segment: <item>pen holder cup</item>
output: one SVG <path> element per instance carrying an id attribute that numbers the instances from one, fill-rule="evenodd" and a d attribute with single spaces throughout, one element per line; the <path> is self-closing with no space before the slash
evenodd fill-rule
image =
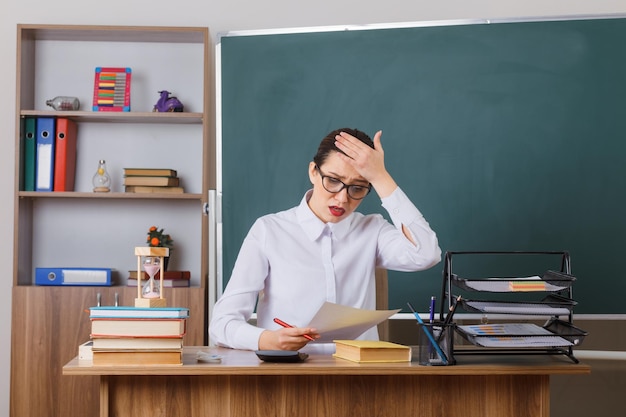
<path id="1" fill-rule="evenodd" d="M 418 361 L 419 365 L 432 366 L 455 365 L 454 354 L 454 347 L 453 342 L 454 338 L 455 324 L 450 322 L 446 324 L 439 322 L 418 324 L 419 328 L 418 347 Z"/>

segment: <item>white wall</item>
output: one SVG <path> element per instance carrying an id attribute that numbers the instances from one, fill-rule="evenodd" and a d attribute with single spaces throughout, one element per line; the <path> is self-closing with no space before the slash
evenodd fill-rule
<path id="1" fill-rule="evenodd" d="M 215 44 L 219 32 L 240 30 L 403 22 L 434 20 L 593 15 L 626 14 L 626 2 L 622 0 L 524 0 L 450 0 L 446 1 L 402 0 L 371 1 L 353 0 L 320 0 L 307 2 L 294 0 L 227 0 L 220 2 L 213 0 L 110 0 L 103 5 L 92 0 L 58 0 L 54 2 L 39 0 L 3 0 L 0 10 L 0 86 L 4 99 L 0 100 L 0 126 L 6 126 L 0 132 L 0 142 L 4 151 L 0 152 L 0 212 L 0 236 L 4 242 L 0 251 L 0 265 L 6 266 L 0 282 L 0 328 L 0 416 L 9 416 L 10 356 L 10 325 L 12 272 L 13 196 L 15 151 L 14 147 L 16 23 L 52 24 L 158 25 L 185 26 L 208 26 Z M 57 65 L 64 65 L 61 59 Z"/>

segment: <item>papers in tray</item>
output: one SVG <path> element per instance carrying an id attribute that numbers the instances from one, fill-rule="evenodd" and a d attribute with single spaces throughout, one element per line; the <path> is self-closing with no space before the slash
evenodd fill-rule
<path id="1" fill-rule="evenodd" d="M 479 291 L 502 292 L 533 291 L 549 291 L 553 292 L 562 290 L 568 287 L 564 286 L 558 286 L 542 280 L 540 276 L 531 276 L 533 277 L 516 278 L 514 279 L 494 278 L 478 280 L 464 280 L 464 285 L 472 289 Z M 541 289 L 527 286 L 533 283 L 537 283 L 541 284 Z"/>
<path id="2" fill-rule="evenodd" d="M 511 303 L 501 302 L 479 301 L 470 301 L 466 301 L 466 305 L 481 312 L 487 313 L 520 314 L 545 315 L 552 315 L 556 316 L 569 314 L 570 310 L 565 307 L 556 307 L 542 303 Z"/>
<path id="3" fill-rule="evenodd" d="M 522 348 L 535 347 L 564 347 L 571 346 L 574 344 L 559 336 L 544 336 L 522 337 L 508 337 L 501 336 L 497 337 L 485 337 L 477 338 L 473 341 L 478 345 L 485 347 L 518 347 Z"/>
<path id="4" fill-rule="evenodd" d="M 555 334 L 544 328 L 531 323 L 506 323 L 502 324 L 487 324 L 458 326 L 458 330 L 465 334 L 469 340 L 478 345 L 485 347 L 557 347 L 572 346 L 573 343 Z"/>

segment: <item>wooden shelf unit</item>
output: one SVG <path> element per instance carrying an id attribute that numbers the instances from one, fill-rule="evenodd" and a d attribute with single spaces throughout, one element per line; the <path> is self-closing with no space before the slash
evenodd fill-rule
<path id="1" fill-rule="evenodd" d="M 176 241 L 174 261 L 192 272 L 192 287 L 166 289 L 168 304 L 191 308 L 185 345 L 205 345 L 207 340 L 208 220 L 204 210 L 208 200 L 208 190 L 215 187 L 215 139 L 210 124 L 210 48 L 208 27 L 160 27 L 21 24 L 17 27 L 16 109 L 15 130 L 16 168 L 15 172 L 12 311 L 11 416 L 36 415 L 96 415 L 98 408 L 98 378 L 76 380 L 61 375 L 61 366 L 77 354 L 78 345 L 89 338 L 89 317 L 83 310 L 96 304 L 99 293 L 104 305 L 113 305 L 115 293 L 121 305 L 132 305 L 137 289 L 126 286 L 126 273 L 137 262 L 132 249 L 143 243 L 149 226 L 154 224 L 164 228 Z M 19 190 L 23 156 L 20 152 L 21 126 L 24 117 L 67 117 L 78 124 L 78 150 L 75 192 L 35 192 Z M 123 66 L 133 67 L 130 112 L 90 112 L 95 66 Z M 149 166 L 149 162 L 177 169 L 185 187 L 185 194 L 143 194 L 125 193 L 121 184 L 123 166 Z M 35 267 L 111 267 L 120 279 L 111 287 L 47 287 L 34 285 Z M 97 167 L 97 159 L 106 159 L 116 181 L 111 193 L 92 193 L 90 182 Z M 185 105 L 185 113 L 152 113 L 160 89 L 172 90 Z M 80 96 L 81 109 L 77 111 L 51 111 L 44 102 L 56 95 Z"/>

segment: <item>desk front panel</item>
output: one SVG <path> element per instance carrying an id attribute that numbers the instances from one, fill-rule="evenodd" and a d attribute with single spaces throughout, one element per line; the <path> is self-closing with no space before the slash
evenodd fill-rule
<path id="1" fill-rule="evenodd" d="M 336 417 L 359 416 L 414 416 L 418 417 L 449 416 L 477 417 L 528 416 L 549 416 L 549 375 L 493 375 L 489 376 L 415 375 L 301 375 L 179 376 L 147 376 L 126 375 L 104 377 L 108 385 L 108 412 L 111 417 L 150 417 L 183 416 L 195 417 L 308 416 L 332 416 Z"/>
<path id="2" fill-rule="evenodd" d="M 585 364 L 575 364 L 563 357 L 517 355 L 508 357 L 471 356 L 460 358 L 456 366 L 420 366 L 415 362 L 401 363 L 359 364 L 327 356 L 312 356 L 304 363 L 282 364 L 260 362 L 253 352 L 202 347 L 186 347 L 182 366 L 94 366 L 89 362 L 70 361 L 62 370 L 65 375 L 99 375 L 101 379 L 100 400 L 100 416 L 133 417 L 187 416 L 191 417 L 312 416 L 443 416 L 484 417 L 519 416 L 548 417 L 550 406 L 549 375 L 589 374 L 590 368 Z M 200 363 L 194 358 L 197 350 L 220 354 L 222 363 Z"/>

